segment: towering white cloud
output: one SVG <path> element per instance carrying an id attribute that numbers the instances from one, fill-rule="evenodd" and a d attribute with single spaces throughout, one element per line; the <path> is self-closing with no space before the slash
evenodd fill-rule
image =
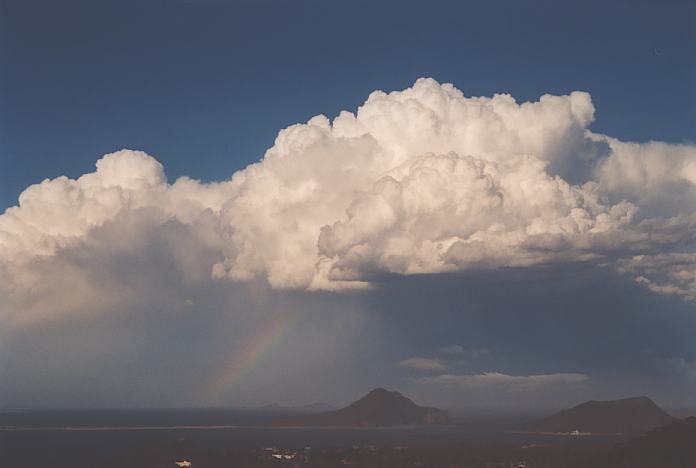
<path id="1" fill-rule="evenodd" d="M 641 206 L 641 210 L 648 216 L 673 216 L 685 213 L 692 213 L 696 208 L 696 146 L 692 145 L 651 142 L 643 144 L 622 142 L 616 139 L 604 136 L 589 135 L 597 141 L 607 143 L 611 150 L 610 155 L 597 166 L 597 178 L 603 190 L 615 197 L 630 199 Z"/>
<path id="2" fill-rule="evenodd" d="M 19 204 L 0 216 L 1 311 L 21 309 L 21 303 L 44 289 L 47 272 L 65 269 L 60 281 L 93 288 L 95 267 L 118 275 L 118 256 L 103 254 L 111 241 L 120 253 L 165 246 L 173 265 L 184 277 L 246 281 L 261 277 L 278 289 L 342 289 L 366 287 L 382 273 L 414 274 L 579 261 L 619 262 L 619 267 L 656 291 L 694 297 L 683 259 L 693 251 L 696 201 L 696 146 L 627 143 L 588 131 L 595 112 L 589 94 L 576 91 L 567 96 L 543 96 L 536 102 L 517 103 L 510 95 L 467 98 L 453 86 L 422 78 L 406 90 L 389 93 L 373 92 L 356 113 L 343 112 L 332 121 L 322 115 L 283 130 L 261 160 L 220 183 L 205 183 L 185 178 L 169 183 L 159 162 L 142 152 L 124 150 L 99 159 L 96 170 L 75 180 L 62 177 L 31 186 L 20 195 Z M 61 294 L 69 285 L 47 291 L 45 301 Z M 661 266 L 647 268 L 645 259 L 652 258 Z"/>
<path id="3" fill-rule="evenodd" d="M 76 180 L 61 177 L 30 186 L 20 195 L 18 207 L 10 207 L 0 218 L 0 260 L 7 262 L 24 262 L 33 258 L 55 254 L 62 249 L 79 243 L 94 229 L 112 221 L 121 214 L 144 209 L 153 209 L 154 223 L 161 223 L 173 218 L 186 223 L 194 221 L 205 210 L 219 211 L 223 205 L 234 193 L 230 188 L 230 183 L 204 184 L 185 178 L 179 179 L 172 185 L 168 184 L 161 164 L 143 152 L 124 150 L 103 157 L 97 163 L 95 172 L 84 175 Z"/>

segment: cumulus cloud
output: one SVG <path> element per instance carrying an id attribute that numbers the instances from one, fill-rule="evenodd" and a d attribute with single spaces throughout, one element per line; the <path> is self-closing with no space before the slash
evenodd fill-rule
<path id="1" fill-rule="evenodd" d="M 644 214 L 655 216 L 675 216 L 680 214 L 693 212 L 696 205 L 696 146 L 683 144 L 670 144 L 659 142 L 638 143 L 624 142 L 605 136 L 591 134 L 589 138 L 608 144 L 611 151 L 609 157 L 601 161 L 596 170 L 597 179 L 604 192 L 616 198 L 635 200 Z"/>
<path id="2" fill-rule="evenodd" d="M 412 357 L 398 362 L 399 366 L 420 371 L 441 371 L 448 369 L 466 367 L 475 362 L 481 362 L 490 356 L 490 351 L 482 348 L 466 348 L 460 345 L 453 345 L 444 347 L 437 350 L 441 357 L 434 358 L 418 357 Z"/>
<path id="3" fill-rule="evenodd" d="M 579 373 L 565 373 L 543 374 L 521 375 L 512 375 L 496 372 L 487 372 L 485 373 L 468 375 L 448 374 L 420 378 L 418 382 L 429 384 L 464 387 L 468 388 L 487 387 L 503 387 L 515 390 L 534 390 L 550 386 L 578 384 L 585 382 L 590 378 L 587 375 Z"/>
<path id="4" fill-rule="evenodd" d="M 437 359 L 418 357 L 413 357 L 406 359 L 399 362 L 399 366 L 405 367 L 416 370 L 423 371 L 444 370 L 446 367 L 441 361 Z"/>
<path id="5" fill-rule="evenodd" d="M 682 266 L 695 245 L 696 146 L 628 143 L 587 130 L 595 115 L 589 94 L 577 91 L 565 96 L 544 95 L 536 102 L 517 103 L 512 96 L 468 97 L 451 85 L 421 78 L 410 88 L 389 93 L 375 91 L 355 113 L 342 111 L 333 121 L 322 115 L 282 130 L 262 159 L 221 182 L 204 183 L 183 177 L 170 184 L 159 161 L 143 152 L 124 150 L 100 158 L 95 171 L 73 180 L 63 176 L 28 187 L 19 197 L 19 205 L 0 215 L 0 310 L 7 315 L 77 309 L 76 304 L 105 301 L 96 291 L 107 290 L 106 271 L 119 271 L 119 255 L 98 255 L 109 249 L 137 256 L 146 248 L 167 251 L 173 267 L 191 281 L 227 280 L 239 282 L 263 279 L 276 289 L 333 290 L 369 287 L 380 275 L 448 272 L 484 268 L 521 267 L 558 262 L 610 262 L 630 273 L 648 265 L 637 256 L 652 255 L 655 265 L 639 275 L 650 289 L 693 299 L 693 272 Z M 132 300 L 138 293 L 138 284 L 121 279 L 110 296 L 115 302 Z M 77 297 L 64 291 L 83 290 Z"/>
<path id="6" fill-rule="evenodd" d="M 689 300 L 696 300 L 696 253 L 668 253 L 652 255 L 642 255 L 620 260 L 618 266 L 621 271 L 633 275 L 636 282 L 644 285 L 652 291 L 659 294 L 676 295 Z"/>

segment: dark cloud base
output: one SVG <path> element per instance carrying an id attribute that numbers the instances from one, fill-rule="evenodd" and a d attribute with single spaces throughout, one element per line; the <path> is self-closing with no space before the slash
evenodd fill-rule
<path id="1" fill-rule="evenodd" d="M 527 407 L 571 404 L 580 399 L 647 394 L 670 406 L 689 406 L 695 383 L 685 370 L 672 365 L 677 358 L 688 364 L 696 361 L 692 338 L 696 333 L 696 320 L 691 303 L 652 294 L 636 284 L 604 268 L 575 266 L 531 270 L 507 270 L 462 274 L 379 278 L 373 291 L 346 294 L 273 291 L 261 282 L 244 285 L 214 284 L 188 295 L 185 283 L 175 283 L 171 290 L 182 292 L 165 303 L 150 300 L 113 315 L 76 316 L 37 324 L 3 337 L 0 394 L 4 406 L 91 407 L 192 406 L 262 404 L 277 401 L 290 404 L 317 401 L 344 402 L 377 385 L 401 389 L 427 402 L 466 407 L 487 407 L 513 404 Z M 486 359 L 454 364 L 449 372 L 467 374 L 494 372 L 520 376 L 571 372 L 589 375 L 589 381 L 565 394 L 554 389 L 534 395 L 498 389 L 455 388 L 424 385 L 416 379 L 422 375 L 396 363 L 415 354 L 437 356 L 440 349 L 453 344 L 490 351 Z M 213 401 L 201 401 L 202 388 L 241 351 L 236 346 L 277 314 L 296 314 L 295 325 L 247 374 Z"/>

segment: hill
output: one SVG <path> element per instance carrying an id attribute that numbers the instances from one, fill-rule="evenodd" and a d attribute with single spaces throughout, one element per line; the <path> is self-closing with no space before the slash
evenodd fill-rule
<path id="1" fill-rule="evenodd" d="M 331 426 L 372 427 L 416 425 L 447 424 L 449 420 L 447 413 L 439 409 L 419 406 L 398 392 L 377 388 L 348 406 L 338 410 L 273 421 L 272 425 L 281 426 Z"/>
<path id="2" fill-rule="evenodd" d="M 593 465 L 599 467 L 624 468 L 683 468 L 696 466 L 696 417 L 689 417 L 650 431 L 645 435 L 633 439 L 615 448 L 605 460 L 598 461 Z"/>
<path id="3" fill-rule="evenodd" d="M 646 396 L 610 401 L 589 401 L 547 417 L 529 423 L 523 426 L 523 430 L 529 432 L 544 432 L 563 433 L 577 430 L 581 432 L 612 434 L 618 433 L 625 434 L 642 434 L 651 429 L 671 423 L 676 419 L 668 414 Z"/>

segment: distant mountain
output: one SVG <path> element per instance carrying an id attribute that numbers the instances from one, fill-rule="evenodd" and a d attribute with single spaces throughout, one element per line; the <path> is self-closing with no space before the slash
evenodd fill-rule
<path id="1" fill-rule="evenodd" d="M 529 432 L 551 432 L 558 433 L 576 431 L 594 433 L 602 433 L 641 434 L 651 429 L 671 423 L 676 419 L 668 414 L 646 396 L 610 401 L 589 401 L 574 407 L 524 425 L 522 429 Z"/>
<path id="2" fill-rule="evenodd" d="M 616 447 L 606 459 L 591 466 L 618 468 L 677 468 L 696 467 L 696 417 L 689 417 L 650 431 L 646 435 L 635 438 L 626 443 Z"/>
<path id="3" fill-rule="evenodd" d="M 290 418 L 274 421 L 272 425 L 283 426 L 337 426 L 370 427 L 416 425 L 447 424 L 449 420 L 447 413 L 439 409 L 419 406 L 398 392 L 378 388 L 346 407 L 338 410 Z"/>

